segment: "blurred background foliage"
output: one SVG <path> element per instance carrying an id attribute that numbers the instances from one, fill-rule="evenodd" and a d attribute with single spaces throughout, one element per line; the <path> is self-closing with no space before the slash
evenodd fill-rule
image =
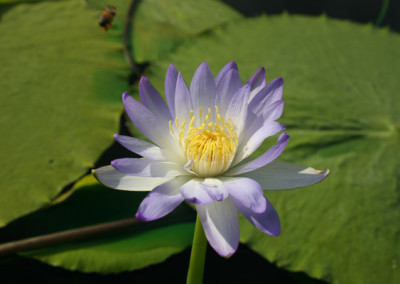
<path id="1" fill-rule="evenodd" d="M 221 259 L 211 249 L 207 253 L 205 283 L 266 283 L 397 283 L 400 279 L 399 265 L 400 257 L 399 119 L 400 29 L 400 5 L 398 1 L 317 1 L 283 1 L 149 0 L 135 1 L 131 15 L 129 0 L 45 1 L 0 0 L 0 94 L 2 102 L 0 116 L 0 159 L 5 165 L 0 172 L 0 242 L 4 243 L 38 235 L 132 217 L 145 194 L 110 190 L 99 184 L 88 174 L 91 168 L 109 164 L 110 160 L 134 155 L 112 141 L 112 134 L 117 133 L 139 135 L 123 114 L 121 94 L 128 89 L 136 97 L 138 77 L 124 59 L 124 50 L 133 58 L 138 68 L 162 94 L 166 67 L 173 62 L 189 84 L 196 67 L 206 60 L 215 74 L 226 62 L 237 61 L 244 83 L 260 65 L 267 69 L 267 82 L 278 76 L 285 79 L 284 97 L 286 104 L 281 122 L 286 124 L 291 141 L 280 159 L 320 168 L 330 168 L 332 173 L 326 181 L 310 188 L 281 192 L 265 192 L 280 215 L 283 230 L 281 237 L 275 238 L 261 234 L 245 220 L 241 220 L 241 247 L 230 260 Z M 61 283 L 156 282 L 180 283 L 185 281 L 195 214 L 188 206 L 182 205 L 170 216 L 159 221 L 125 228 L 97 238 L 29 251 L 0 260 L 0 283 Z M 110 29 L 106 33 L 98 27 L 98 17 L 107 5 L 116 6 L 117 14 Z M 275 137 L 265 142 L 260 151 L 275 143 Z M 131 20 L 130 33 L 123 32 L 127 19 Z M 123 37 L 130 35 L 124 46 Z"/>

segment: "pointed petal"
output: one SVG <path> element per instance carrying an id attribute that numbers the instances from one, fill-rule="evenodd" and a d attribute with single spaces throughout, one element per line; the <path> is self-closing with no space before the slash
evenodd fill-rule
<path id="1" fill-rule="evenodd" d="M 262 114 L 266 108 L 267 108 L 273 103 L 277 101 L 282 99 L 283 85 L 283 78 L 276 78 L 267 85 L 260 89 L 258 92 L 250 102 L 249 109 L 258 116 Z"/>
<path id="2" fill-rule="evenodd" d="M 207 192 L 210 197 L 214 200 L 218 201 L 222 201 L 228 197 L 228 192 L 225 187 L 223 183 L 218 179 L 216 178 L 205 178 L 203 182 L 201 184 L 201 188 Z"/>
<path id="3" fill-rule="evenodd" d="M 239 242 L 239 231 L 238 214 L 236 208 L 229 199 L 226 199 L 220 203 L 215 201 L 207 205 L 196 205 L 196 209 L 203 225 L 204 231 L 209 243 L 220 256 L 227 257 L 231 256 L 237 249 Z"/>
<path id="4" fill-rule="evenodd" d="M 189 91 L 189 90 L 180 73 L 179 72 L 176 85 L 175 96 L 175 112 L 176 116 L 181 122 L 184 120 L 188 120 L 190 116 L 190 112 L 193 108 L 191 97 Z"/>
<path id="5" fill-rule="evenodd" d="M 230 198 L 235 205 L 238 209 L 246 218 L 248 220 L 257 228 L 261 231 L 267 234 L 274 236 L 279 236 L 281 229 L 280 224 L 279 217 L 276 211 L 272 205 L 266 197 L 263 194 L 259 199 L 263 199 L 265 203 L 265 210 L 262 212 L 256 212 L 250 208 L 241 200 L 237 199 L 234 197 Z"/>
<path id="6" fill-rule="evenodd" d="M 276 190 L 291 189 L 295 188 L 308 186 L 317 183 L 321 181 L 329 174 L 330 170 L 320 171 L 312 168 L 284 162 L 279 161 L 275 161 L 267 165 L 254 171 L 248 172 L 242 175 L 258 181 L 264 190 Z"/>
<path id="7" fill-rule="evenodd" d="M 161 147 L 169 149 L 168 145 L 169 146 L 176 144 L 169 132 L 169 128 L 164 125 L 148 108 L 136 100 L 127 93 L 123 93 L 123 102 L 127 113 L 130 118 L 136 127 L 142 134 L 155 143 Z"/>
<path id="8" fill-rule="evenodd" d="M 149 177 L 172 177 L 180 175 L 185 175 L 186 173 L 183 168 L 179 168 L 176 164 L 168 162 L 163 162 L 144 159 L 138 158 L 124 158 L 120 159 L 112 160 L 111 164 L 114 168 L 120 172 L 130 175 L 134 176 Z"/>
<path id="9" fill-rule="evenodd" d="M 178 74 L 178 72 L 173 64 L 171 64 L 168 69 L 167 72 L 165 80 L 165 88 L 166 98 L 172 117 L 175 118 L 175 92 Z"/>
<path id="10" fill-rule="evenodd" d="M 161 96 L 158 92 L 152 85 L 144 75 L 140 80 L 139 87 L 139 91 L 141 100 L 144 106 L 145 106 L 152 112 L 156 115 L 160 122 L 167 124 L 172 118 L 170 111 L 165 102 Z"/>
<path id="11" fill-rule="evenodd" d="M 229 104 L 227 111 L 225 115 L 226 118 L 230 118 L 232 120 L 235 127 L 236 133 L 239 137 L 246 123 L 246 119 L 248 107 L 247 103 L 250 91 L 250 85 L 246 84 L 236 92 Z"/>
<path id="12" fill-rule="evenodd" d="M 180 186 L 187 181 L 188 177 L 177 177 L 157 187 L 151 191 L 141 203 L 136 214 L 136 218 L 143 221 L 150 221 L 158 219 L 163 217 L 168 214 L 176 208 L 184 199 L 182 195 L 180 194 L 179 189 Z"/>
<path id="13" fill-rule="evenodd" d="M 250 84 L 251 88 L 251 92 L 250 94 L 249 101 L 251 101 L 258 92 L 264 87 L 266 83 L 265 78 L 265 69 L 262 67 L 260 67 L 248 81 L 246 84 Z"/>
<path id="14" fill-rule="evenodd" d="M 232 69 L 221 78 L 219 83 L 217 86 L 216 105 L 219 106 L 221 115 L 224 116 L 231 100 L 236 93 L 242 86 L 241 80 L 238 71 L 234 69 Z M 246 104 L 247 106 L 247 101 Z"/>
<path id="15" fill-rule="evenodd" d="M 195 114 L 199 107 L 202 107 L 204 113 L 209 109 L 214 110 L 215 106 L 216 92 L 216 85 L 211 71 L 209 67 L 206 62 L 203 62 L 196 71 L 191 82 L 190 87 L 190 92 L 195 112 Z"/>
<path id="16" fill-rule="evenodd" d="M 262 117 L 260 117 L 249 128 L 245 129 L 243 134 L 239 137 L 239 146 L 236 155 L 232 164 L 232 166 L 237 164 L 241 161 L 249 156 L 262 144 L 265 139 L 278 133 L 284 130 L 285 126 L 275 121 L 263 121 Z M 256 130 L 249 138 L 244 136 L 249 136 L 249 133 L 253 132 L 258 126 L 254 126 L 261 123 L 265 123 L 261 127 Z"/>
<path id="17" fill-rule="evenodd" d="M 111 166 L 105 166 L 92 171 L 96 178 L 103 184 L 108 187 L 116 189 L 132 191 L 149 191 L 161 184 L 171 180 L 171 177 L 165 178 L 138 177 L 127 175 L 118 171 Z"/>
<path id="18" fill-rule="evenodd" d="M 192 179 L 180 187 L 180 192 L 185 200 L 192 203 L 197 204 L 203 205 L 211 203 L 213 200 L 207 192 L 207 191 L 202 188 L 201 185 L 202 180 L 200 179 Z"/>
<path id="19" fill-rule="evenodd" d="M 284 101 L 282 100 L 278 100 L 270 105 L 270 106 L 266 108 L 262 114 L 263 119 L 266 121 L 272 121 L 277 120 L 281 116 L 283 111 Z"/>
<path id="20" fill-rule="evenodd" d="M 164 160 L 166 159 L 163 154 L 161 149 L 158 147 L 146 141 L 138 139 L 133 137 L 115 134 L 114 137 L 116 141 L 127 149 L 139 155 L 152 160 Z"/>
<path id="21" fill-rule="evenodd" d="M 221 179 L 224 185 L 229 193 L 229 198 L 235 203 L 233 204 L 240 203 L 240 207 L 244 207 L 256 213 L 263 213 L 266 209 L 266 203 L 263 191 L 260 185 L 255 180 L 247 178 L 239 177 L 226 177 Z M 237 206 L 239 210 L 241 209 Z"/>
<path id="22" fill-rule="evenodd" d="M 234 70 L 238 73 L 238 68 L 236 63 L 232 61 L 231 61 L 222 68 L 216 76 L 215 80 L 217 87 L 218 87 L 223 79 L 226 75 L 228 73 Z"/>
<path id="23" fill-rule="evenodd" d="M 268 164 L 274 160 L 282 153 L 285 148 L 288 141 L 289 137 L 286 133 L 282 133 L 278 139 L 277 144 L 277 145 L 272 146 L 269 150 L 257 158 L 247 163 L 238 166 L 229 171 L 229 175 L 236 175 L 245 173 L 251 171 L 255 170 Z"/>

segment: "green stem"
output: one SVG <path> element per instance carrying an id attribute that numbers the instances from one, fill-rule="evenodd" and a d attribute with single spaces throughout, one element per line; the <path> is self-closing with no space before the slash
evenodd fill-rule
<path id="1" fill-rule="evenodd" d="M 193 241 L 190 260 L 187 278 L 187 284 L 199 284 L 203 283 L 203 277 L 205 260 L 206 254 L 207 242 L 201 222 L 199 216 L 197 215 Z"/>

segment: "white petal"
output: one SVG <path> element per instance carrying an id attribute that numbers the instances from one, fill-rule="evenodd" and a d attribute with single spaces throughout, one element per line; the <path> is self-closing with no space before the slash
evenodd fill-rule
<path id="1" fill-rule="evenodd" d="M 239 137 L 246 123 L 247 109 L 248 108 L 247 103 L 250 91 L 250 85 L 246 84 L 241 88 L 235 94 L 230 102 L 229 106 L 225 115 L 226 118 L 230 118 L 233 122 L 235 126 L 235 131 Z"/>
<path id="2" fill-rule="evenodd" d="M 266 121 L 261 127 L 254 131 L 255 127 L 252 127 L 256 124 L 258 124 L 259 118 L 253 125 L 243 131 L 242 135 L 239 139 L 239 144 L 236 155 L 232 163 L 232 166 L 236 165 L 244 159 L 251 155 L 261 145 L 265 139 L 278 133 L 284 130 L 285 126 L 275 121 Z"/>
<path id="3" fill-rule="evenodd" d="M 105 166 L 92 171 L 96 178 L 103 184 L 108 187 L 116 189 L 132 191 L 149 191 L 158 186 L 172 179 L 174 177 L 163 178 L 141 177 L 137 177 L 124 174 L 118 171 L 111 166 Z"/>
<path id="4" fill-rule="evenodd" d="M 273 103 L 281 99 L 282 98 L 283 84 L 283 78 L 277 78 L 273 80 L 267 85 L 261 88 L 256 95 L 250 102 L 249 109 L 257 115 L 259 115 L 263 113 L 265 109 L 269 107 Z"/>
<path id="5" fill-rule="evenodd" d="M 313 168 L 279 161 L 275 161 L 263 167 L 258 169 L 241 175 L 255 180 L 260 183 L 263 190 L 275 190 L 290 189 L 312 185 L 321 181 L 329 174 L 330 170 L 320 171 Z"/>
<path id="6" fill-rule="evenodd" d="M 192 110 L 193 109 L 192 102 L 188 87 L 187 86 L 182 77 L 180 72 L 179 72 L 176 85 L 175 94 L 175 114 L 181 124 L 184 120 L 188 120 L 190 115 L 190 110 Z"/>
<path id="7" fill-rule="evenodd" d="M 202 107 L 204 113 L 209 109 L 213 110 L 215 106 L 216 92 L 216 84 L 211 71 L 209 67 L 206 62 L 203 62 L 198 68 L 195 73 L 192 79 L 190 86 L 190 93 L 192 101 L 194 107 L 195 115 L 198 107 Z"/>
<path id="8" fill-rule="evenodd" d="M 157 146 L 146 141 L 133 137 L 115 134 L 114 139 L 120 144 L 129 150 L 139 155 L 152 160 L 165 160 L 166 158 L 164 155 L 162 150 Z"/>
<path id="9" fill-rule="evenodd" d="M 206 205 L 196 205 L 196 209 L 198 213 L 204 229 L 207 239 L 210 244 L 218 254 L 224 257 L 230 257 L 236 250 L 239 243 L 239 233 L 238 212 L 236 208 L 229 199 L 225 199 L 224 201 L 220 202 L 215 201 Z"/>
<path id="10" fill-rule="evenodd" d="M 256 213 L 263 213 L 266 209 L 266 203 L 263 191 L 260 185 L 255 180 L 247 178 L 241 177 L 225 177 L 221 179 L 226 189 L 229 193 L 229 198 L 233 201 L 235 205 L 240 211 L 241 208 L 237 205 L 243 206 L 248 209 Z"/>
<path id="11" fill-rule="evenodd" d="M 174 163 L 169 162 L 155 161 L 146 159 L 138 158 L 122 158 L 111 161 L 111 165 L 120 172 L 130 175 L 134 176 L 149 177 L 168 177 L 184 175 L 188 173 L 180 166 Z"/>
<path id="12" fill-rule="evenodd" d="M 168 69 L 167 72 L 165 80 L 165 88 L 166 98 L 170 112 L 173 118 L 175 118 L 175 92 L 178 74 L 178 72 L 173 64 L 171 64 Z"/>
<path id="13" fill-rule="evenodd" d="M 219 84 L 217 86 L 216 105 L 219 106 L 221 115 L 224 116 L 226 112 L 232 98 L 236 92 L 242 87 L 242 83 L 238 71 L 234 69 L 232 69 L 224 75 L 221 79 Z"/>
<path id="14" fill-rule="evenodd" d="M 286 133 L 282 133 L 279 137 L 276 145 L 274 145 L 266 152 L 255 159 L 245 163 L 237 166 L 233 168 L 229 171 L 229 175 L 238 175 L 247 172 L 253 171 L 266 165 L 273 161 L 282 153 L 286 146 L 288 141 L 289 137 Z"/>
<path id="15" fill-rule="evenodd" d="M 283 111 L 284 101 L 282 100 L 278 100 L 265 109 L 262 115 L 262 116 L 266 121 L 270 121 L 277 120 L 281 116 Z"/>
<path id="16" fill-rule="evenodd" d="M 207 191 L 202 188 L 201 185 L 202 179 L 192 179 L 180 187 L 180 192 L 185 199 L 187 201 L 191 203 L 202 205 L 208 204 L 212 202 L 213 202 L 213 200 L 207 192 Z"/>
<path id="17" fill-rule="evenodd" d="M 205 190 L 212 199 L 217 201 L 221 201 L 227 198 L 228 196 L 228 192 L 225 187 L 223 183 L 220 179 L 216 178 L 205 178 L 203 182 L 201 183 L 201 187 Z"/>

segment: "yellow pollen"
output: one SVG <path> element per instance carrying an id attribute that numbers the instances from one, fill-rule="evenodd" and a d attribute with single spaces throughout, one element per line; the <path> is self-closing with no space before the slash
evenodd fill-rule
<path id="1" fill-rule="evenodd" d="M 199 176 L 203 177 L 219 175 L 229 169 L 237 149 L 238 140 L 231 118 L 225 120 L 221 117 L 217 106 L 215 106 L 215 121 L 213 121 L 211 111 L 209 108 L 205 117 L 202 117 L 202 109 L 199 107 L 199 117 L 193 116 L 194 111 L 190 110 L 190 117 L 189 126 L 185 120 L 180 125 L 177 117 L 175 121 L 176 129 L 179 131 L 177 136 L 172 127 L 172 121 L 169 122 L 170 131 L 177 139 L 185 154 L 188 161 L 192 160 L 190 170 Z"/>

